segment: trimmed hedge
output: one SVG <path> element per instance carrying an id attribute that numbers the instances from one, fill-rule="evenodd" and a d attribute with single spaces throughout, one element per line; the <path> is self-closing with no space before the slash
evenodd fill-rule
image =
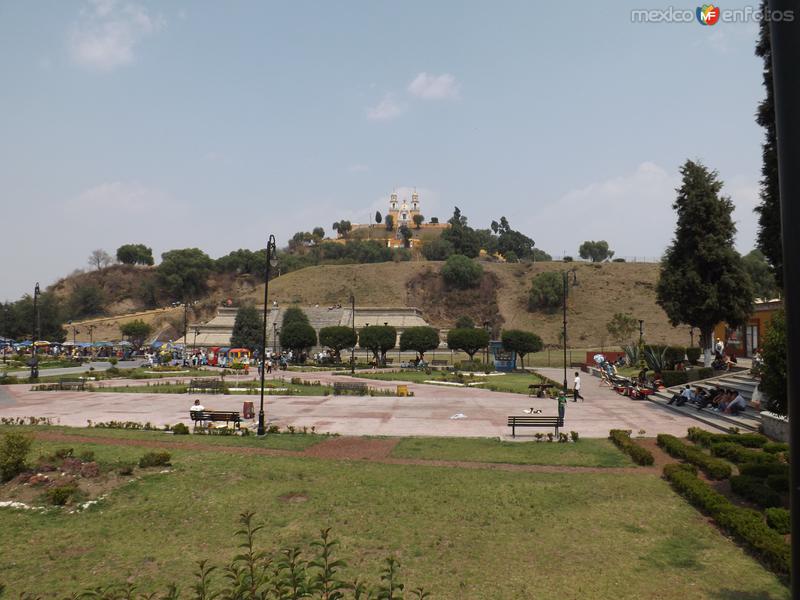
<path id="1" fill-rule="evenodd" d="M 790 491 L 790 478 L 788 475 L 778 474 L 768 476 L 765 480 L 766 485 L 770 488 L 779 493 L 783 493 L 788 494 Z"/>
<path id="2" fill-rule="evenodd" d="M 766 519 L 768 526 L 777 531 L 778 533 L 783 535 L 791 533 L 791 524 L 790 513 L 788 510 L 781 508 L 769 508 L 765 510 Z"/>
<path id="3" fill-rule="evenodd" d="M 637 464 L 646 466 L 654 464 L 654 458 L 651 452 L 635 443 L 630 439 L 631 431 L 626 430 L 612 429 L 609 434 L 609 439 L 621 450 L 630 456 Z"/>
<path id="4" fill-rule="evenodd" d="M 689 376 L 687 371 L 665 370 L 662 373 L 662 382 L 664 386 L 668 388 L 680 385 L 684 385 L 689 382 Z"/>
<path id="5" fill-rule="evenodd" d="M 761 434 L 755 433 L 733 434 L 715 434 L 699 428 L 692 427 L 688 429 L 687 436 L 689 440 L 708 448 L 713 444 L 723 442 L 732 443 L 751 448 L 755 448 L 764 447 L 769 442 L 769 438 Z"/>
<path id="6" fill-rule="evenodd" d="M 779 442 L 766 442 L 762 447 L 763 451 L 773 454 L 789 451 L 789 446 L 787 443 Z"/>
<path id="7" fill-rule="evenodd" d="M 665 353 L 665 358 L 666 366 L 670 369 L 674 369 L 676 363 L 684 361 L 686 352 L 686 348 L 683 346 L 667 346 Z"/>
<path id="8" fill-rule="evenodd" d="M 751 502 L 763 508 L 778 507 L 782 505 L 781 496 L 759 479 L 744 475 L 735 475 L 730 478 L 731 488 L 734 493 Z"/>
<path id="9" fill-rule="evenodd" d="M 698 347 L 690 347 L 686 349 L 686 354 L 688 361 L 692 364 L 696 364 L 699 360 L 702 353 L 702 349 Z"/>
<path id="10" fill-rule="evenodd" d="M 743 464 L 738 467 L 740 474 L 762 479 L 766 479 L 773 475 L 779 475 L 788 478 L 790 475 L 790 468 L 788 464 L 777 463 L 757 463 Z"/>
<path id="11" fill-rule="evenodd" d="M 721 443 L 713 443 L 711 446 L 711 453 L 715 456 L 727 459 L 737 464 L 753 463 L 758 464 L 772 463 L 777 462 L 777 456 L 757 450 L 743 447 L 738 444 L 729 442 L 723 442 Z"/>
<path id="12" fill-rule="evenodd" d="M 657 444 L 673 457 L 682 459 L 694 464 L 704 471 L 709 478 L 714 479 L 725 479 L 730 477 L 732 471 L 730 464 L 724 461 L 710 456 L 706 454 L 698 448 L 684 444 L 681 440 L 674 436 L 666 434 L 659 434 L 657 437 Z"/>
<path id="13" fill-rule="evenodd" d="M 770 569 L 782 574 L 789 574 L 791 559 L 791 548 L 784 540 L 783 536 L 767 525 L 760 513 L 752 510 L 738 507 L 690 472 L 679 465 L 665 465 L 663 474 L 676 491 L 686 498 L 689 502 L 713 518 L 720 527 L 745 545 Z"/>

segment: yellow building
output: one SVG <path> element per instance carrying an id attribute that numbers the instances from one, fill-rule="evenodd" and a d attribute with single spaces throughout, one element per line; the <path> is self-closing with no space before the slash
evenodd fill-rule
<path id="1" fill-rule="evenodd" d="M 751 357 L 756 349 L 760 347 L 768 325 L 777 311 L 784 307 L 781 299 L 764 300 L 758 299 L 754 302 L 753 312 L 745 326 L 731 329 L 726 323 L 719 323 L 714 330 L 714 340 L 720 339 L 726 344 L 726 353 L 741 357 Z"/>
<path id="2" fill-rule="evenodd" d="M 408 201 L 405 197 L 400 203 L 398 200 L 398 196 L 396 192 L 392 192 L 390 199 L 390 206 L 388 215 L 392 217 L 394 228 L 397 229 L 404 225 L 410 228 L 414 226 L 413 217 L 420 214 L 419 205 L 419 195 L 415 189 L 412 195 L 411 204 L 409 205 Z"/>

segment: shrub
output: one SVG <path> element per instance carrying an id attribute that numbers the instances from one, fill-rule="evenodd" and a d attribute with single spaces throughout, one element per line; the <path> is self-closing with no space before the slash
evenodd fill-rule
<path id="1" fill-rule="evenodd" d="M 737 464 L 752 463 L 764 463 L 777 462 L 777 458 L 775 455 L 744 447 L 732 442 L 722 442 L 711 444 L 711 451 L 714 456 L 725 458 Z"/>
<path id="2" fill-rule="evenodd" d="M 650 451 L 633 442 L 630 437 L 631 431 L 627 430 L 613 429 L 609 431 L 609 439 L 621 450 L 630 456 L 633 461 L 640 465 L 652 465 L 654 462 L 654 457 Z"/>
<path id="3" fill-rule="evenodd" d="M 134 468 L 134 463 L 121 463 L 116 467 L 117 473 L 121 476 L 128 476 L 132 475 Z"/>
<path id="4" fill-rule="evenodd" d="M 446 284 L 461 289 L 467 289 L 477 287 L 483 274 L 483 267 L 475 261 L 463 255 L 458 254 L 454 254 L 447 259 L 441 270 L 441 274 Z"/>
<path id="5" fill-rule="evenodd" d="M 668 346 L 665 350 L 665 360 L 667 369 L 673 369 L 678 362 L 684 361 L 686 352 L 686 348 L 682 346 Z"/>
<path id="6" fill-rule="evenodd" d="M 189 428 L 185 424 L 181 423 L 176 423 L 171 429 L 174 435 L 188 435 L 190 432 Z"/>
<path id="7" fill-rule="evenodd" d="M 686 349 L 686 354 L 688 362 L 693 365 L 698 362 L 702 353 L 702 349 L 698 347 L 690 347 Z"/>
<path id="8" fill-rule="evenodd" d="M 698 379 L 706 379 L 714 376 L 714 372 L 713 368 L 709 367 L 701 367 L 698 371 Z"/>
<path id="9" fill-rule="evenodd" d="M 768 442 L 768 438 L 761 434 L 756 433 L 738 434 L 715 434 L 699 428 L 693 427 L 688 429 L 687 438 L 694 442 L 699 443 L 705 447 L 709 447 L 713 444 L 718 443 L 732 443 L 751 448 L 763 447 Z"/>
<path id="10" fill-rule="evenodd" d="M 32 445 L 32 437 L 23 434 L 12 432 L 6 434 L 3 438 L 2 445 L 0 445 L 0 480 L 7 481 L 12 479 L 21 473 L 26 469 L 26 461 Z"/>
<path id="11" fill-rule="evenodd" d="M 776 492 L 764 484 L 763 481 L 746 475 L 735 475 L 730 478 L 731 488 L 734 493 L 751 502 L 765 508 L 781 506 L 781 496 Z"/>
<path id="12" fill-rule="evenodd" d="M 78 458 L 83 462 L 93 462 L 95 459 L 95 453 L 90 450 L 85 450 L 79 454 Z"/>
<path id="13" fill-rule="evenodd" d="M 572 441 L 577 443 L 579 440 L 579 433 L 575 431 L 570 431 L 570 434 Z"/>
<path id="14" fill-rule="evenodd" d="M 731 466 L 727 462 L 707 455 L 698 448 L 684 444 L 681 440 L 674 436 L 666 434 L 659 434 L 657 437 L 657 444 L 673 457 L 683 459 L 697 466 L 704 471 L 709 478 L 714 479 L 725 479 L 731 476 Z"/>
<path id="15" fill-rule="evenodd" d="M 147 453 L 141 457 L 138 464 L 140 468 L 144 468 L 162 466 L 170 466 L 171 455 L 168 452 L 162 451 L 160 452 L 151 452 Z"/>
<path id="16" fill-rule="evenodd" d="M 662 382 L 665 387 L 672 387 L 685 384 L 689 382 L 689 375 L 687 371 L 664 370 L 662 373 Z"/>
<path id="17" fill-rule="evenodd" d="M 533 278 L 529 296 L 528 309 L 531 311 L 540 310 L 553 311 L 562 305 L 563 299 L 563 290 L 564 286 L 562 274 L 557 272 L 545 272 L 537 275 Z"/>
<path id="18" fill-rule="evenodd" d="M 77 486 L 74 484 L 68 484 L 47 489 L 44 493 L 45 500 L 49 503 L 58 506 L 65 506 L 71 498 L 77 493 Z"/>
<path id="19" fill-rule="evenodd" d="M 733 504 L 726 498 L 712 489 L 695 475 L 676 465 L 665 465 L 664 476 L 672 484 L 673 488 L 695 506 L 716 520 L 718 525 L 742 543 L 746 544 L 753 553 L 757 555 L 766 566 L 779 573 L 788 573 L 790 568 L 791 554 L 790 546 L 785 542 L 783 536 L 767 526 L 763 518 L 758 512 L 738 507 Z"/>
<path id="20" fill-rule="evenodd" d="M 782 452 L 789 452 L 789 446 L 787 443 L 779 442 L 767 442 L 762 446 L 762 450 L 772 454 L 776 454 Z"/>
<path id="21" fill-rule="evenodd" d="M 109 360 L 109 362 L 112 366 L 113 367 L 117 365 L 118 363 L 118 359 L 115 357 L 110 357 Z"/>
<path id="22" fill-rule="evenodd" d="M 790 478 L 788 474 L 775 474 L 767 477 L 765 481 L 768 487 L 779 493 L 784 493 L 788 494 L 790 490 Z"/>
<path id="23" fill-rule="evenodd" d="M 768 526 L 775 530 L 779 534 L 783 535 L 791 533 L 790 512 L 783 508 L 774 507 L 765 509 L 765 513 Z"/>
<path id="24" fill-rule="evenodd" d="M 790 469 L 789 465 L 776 462 L 774 463 L 763 463 L 743 464 L 738 467 L 740 474 L 762 479 L 766 479 L 773 475 L 780 475 L 788 478 Z"/>

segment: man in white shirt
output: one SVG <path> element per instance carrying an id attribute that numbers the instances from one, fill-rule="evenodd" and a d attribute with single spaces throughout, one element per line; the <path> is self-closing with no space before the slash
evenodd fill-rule
<path id="1" fill-rule="evenodd" d="M 726 407 L 724 412 L 731 414 L 737 414 L 740 412 L 745 410 L 747 406 L 747 402 L 741 394 L 739 391 L 734 399 Z"/>
<path id="2" fill-rule="evenodd" d="M 202 412 L 205 408 L 201 405 L 199 400 L 195 400 L 193 405 L 190 408 L 190 412 Z"/>
<path id="3" fill-rule="evenodd" d="M 575 372 L 574 384 L 573 393 L 573 402 L 577 402 L 578 398 L 582 401 L 585 399 L 580 395 L 581 381 L 579 374 L 579 372 Z"/>

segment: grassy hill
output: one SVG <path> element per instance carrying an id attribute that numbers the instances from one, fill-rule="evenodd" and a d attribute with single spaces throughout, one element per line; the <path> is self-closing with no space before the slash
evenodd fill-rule
<path id="1" fill-rule="evenodd" d="M 501 328 L 521 328 L 537 332 L 549 344 L 558 344 L 562 325 L 561 310 L 552 313 L 527 311 L 528 294 L 533 276 L 544 271 L 561 271 L 567 266 L 563 263 L 509 264 L 483 263 L 485 272 L 480 287 L 474 290 L 448 290 L 438 274 L 442 263 L 423 261 L 350 265 L 326 265 L 306 268 L 277 277 L 270 284 L 270 298 L 284 304 L 317 305 L 347 304 L 352 290 L 359 306 L 387 307 L 410 306 L 419 308 L 430 323 L 444 329 L 451 327 L 458 316 L 469 315 L 478 324 L 489 321 L 497 332 Z M 644 320 L 645 337 L 652 342 L 687 344 L 689 339 L 688 327 L 672 328 L 654 299 L 659 266 L 651 263 L 572 263 L 568 267 L 576 269 L 579 286 L 570 288 L 568 307 L 569 345 L 573 347 L 612 346 L 605 325 L 616 311 Z M 183 309 L 149 311 L 145 313 L 140 290 L 143 282 L 154 276 L 152 268 L 116 266 L 105 271 L 79 274 L 61 280 L 55 287 L 56 293 L 65 297 L 77 286 L 91 283 L 102 286 L 109 299 L 109 316 L 90 320 L 96 326 L 95 339 L 118 338 L 118 324 L 136 316 L 162 329 L 167 337 L 180 335 L 182 331 Z M 190 311 L 189 321 L 208 320 L 222 302 L 230 298 L 237 304 L 248 301 L 260 304 L 263 300 L 263 285 L 250 276 L 214 275 L 209 282 L 210 293 Z M 78 340 L 88 339 L 88 329 L 79 325 Z"/>

